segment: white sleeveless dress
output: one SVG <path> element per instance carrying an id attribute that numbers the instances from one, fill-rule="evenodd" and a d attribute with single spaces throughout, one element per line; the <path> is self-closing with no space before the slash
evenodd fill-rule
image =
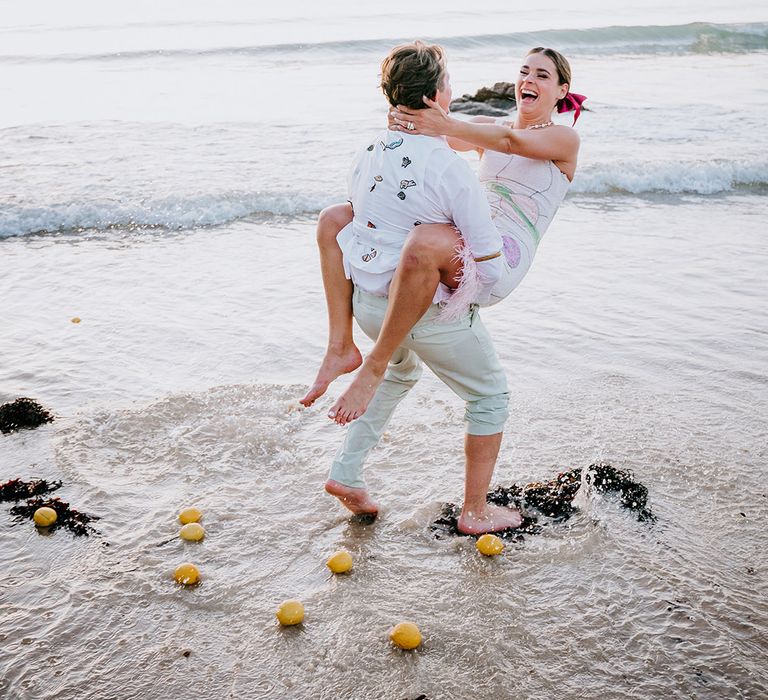
<path id="1" fill-rule="evenodd" d="M 481 157 L 478 177 L 485 189 L 493 220 L 504 242 L 504 254 L 508 268 L 507 272 L 491 293 L 491 304 L 498 302 L 518 286 L 529 270 L 540 242 L 565 196 L 570 184 L 566 175 L 551 161 L 538 160 L 486 150 Z"/>

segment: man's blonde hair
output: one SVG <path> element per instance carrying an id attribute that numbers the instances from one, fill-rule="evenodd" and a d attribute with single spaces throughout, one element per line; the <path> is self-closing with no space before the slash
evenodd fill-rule
<path id="1" fill-rule="evenodd" d="M 392 106 L 402 105 L 412 109 L 421 109 L 426 107 L 422 99 L 423 95 L 434 100 L 437 91 L 444 87 L 446 68 L 444 50 L 438 45 L 429 45 L 419 41 L 395 47 L 383 61 L 381 67 L 381 88 Z"/>

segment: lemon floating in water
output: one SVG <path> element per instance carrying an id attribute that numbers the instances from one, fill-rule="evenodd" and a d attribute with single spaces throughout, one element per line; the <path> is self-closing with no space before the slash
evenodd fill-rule
<path id="1" fill-rule="evenodd" d="M 351 554 L 345 550 L 339 550 L 332 555 L 326 562 L 327 567 L 334 573 L 338 574 L 347 572 L 352 568 L 353 562 Z"/>
<path id="2" fill-rule="evenodd" d="M 178 583 L 186 585 L 194 585 L 200 580 L 200 573 L 198 569 L 194 564 L 188 563 L 183 563 L 175 569 L 174 578 Z"/>
<path id="3" fill-rule="evenodd" d="M 392 628 L 389 635 L 391 641 L 397 646 L 403 649 L 409 650 L 418 647 L 423 639 L 417 626 L 411 622 L 405 621 L 399 623 Z"/>
<path id="4" fill-rule="evenodd" d="M 276 613 L 276 616 L 281 625 L 287 626 L 299 624 L 304 620 L 304 605 L 299 601 L 292 598 L 281 603 Z"/>
<path id="5" fill-rule="evenodd" d="M 202 512 L 198 508 L 194 507 L 190 507 L 185 509 L 180 512 L 178 518 L 182 525 L 185 525 L 189 523 L 198 522 L 202 517 Z"/>
<path id="6" fill-rule="evenodd" d="M 498 536 L 488 533 L 487 533 L 478 538 L 476 545 L 477 550 L 482 554 L 486 556 L 492 556 L 500 554 L 504 550 L 504 545 L 502 541 Z"/>
<path id="7" fill-rule="evenodd" d="M 181 538 L 190 541 L 199 541 L 203 539 L 205 535 L 205 530 L 199 523 L 194 522 L 186 524 L 182 527 L 179 534 Z"/>
<path id="8" fill-rule="evenodd" d="M 34 522 L 41 527 L 48 527 L 54 524 L 57 519 L 57 512 L 52 508 L 44 506 L 36 510 L 33 515 Z"/>

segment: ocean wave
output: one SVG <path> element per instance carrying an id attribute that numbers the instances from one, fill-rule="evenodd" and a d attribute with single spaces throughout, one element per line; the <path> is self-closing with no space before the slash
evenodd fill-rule
<path id="1" fill-rule="evenodd" d="M 587 165 L 579 170 L 570 189 L 571 193 L 592 194 L 628 193 L 632 194 L 659 193 L 680 194 L 687 193 L 704 195 L 722 193 L 748 188 L 763 188 L 768 186 L 768 161 L 757 163 L 721 160 L 702 162 L 636 162 Z"/>
<path id="2" fill-rule="evenodd" d="M 768 22 L 725 24 L 698 22 L 681 25 L 656 25 L 614 26 L 579 29 L 556 29 L 539 31 L 465 36 L 429 37 L 452 51 L 482 49 L 523 50 L 535 45 L 551 45 L 570 55 L 660 54 L 743 53 L 768 50 Z M 142 49 L 107 52 L 0 56 L 0 62 L 34 62 L 121 61 L 152 59 L 194 59 L 231 55 L 278 57 L 285 55 L 317 58 L 323 55 L 333 58 L 350 54 L 384 54 L 395 44 L 404 39 L 396 37 L 383 37 L 374 39 L 304 43 L 263 44 L 257 45 Z"/>
<path id="3" fill-rule="evenodd" d="M 343 194 L 335 191 L 321 194 L 299 196 L 282 192 L 260 192 L 253 193 L 242 192 L 134 201 L 107 199 L 98 201 L 57 203 L 41 206 L 26 206 L 18 204 L 4 204 L 0 209 L 0 238 L 37 233 L 65 233 L 85 230 L 148 229 L 183 230 L 222 225 L 253 216 L 281 216 L 290 217 L 313 216 L 330 203 L 344 199 Z M 570 189 L 571 194 L 598 196 L 619 193 L 637 195 L 658 193 L 706 195 L 768 188 L 768 161 L 758 163 L 727 161 L 704 162 L 635 162 L 586 165 L 580 169 Z"/>
<path id="4" fill-rule="evenodd" d="M 203 195 L 196 197 L 168 197 L 163 199 L 132 201 L 99 200 L 86 202 L 63 202 L 40 206 L 28 206 L 16 204 L 4 204 L 0 209 L 0 238 L 37 233 L 62 233 L 86 230 L 139 229 L 157 228 L 171 230 L 191 229 L 221 225 L 252 216 L 298 216 L 316 213 L 334 199 L 327 196 L 302 196 L 279 192 L 238 193 L 232 192 L 219 195 Z"/>

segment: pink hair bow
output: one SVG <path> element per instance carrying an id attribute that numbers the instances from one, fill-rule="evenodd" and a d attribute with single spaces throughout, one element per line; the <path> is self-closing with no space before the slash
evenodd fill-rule
<path id="1" fill-rule="evenodd" d="M 582 110 L 581 104 L 588 98 L 586 96 L 575 93 L 568 92 L 559 102 L 557 109 L 558 114 L 571 111 L 575 111 L 575 114 L 573 122 L 574 126 Z"/>

